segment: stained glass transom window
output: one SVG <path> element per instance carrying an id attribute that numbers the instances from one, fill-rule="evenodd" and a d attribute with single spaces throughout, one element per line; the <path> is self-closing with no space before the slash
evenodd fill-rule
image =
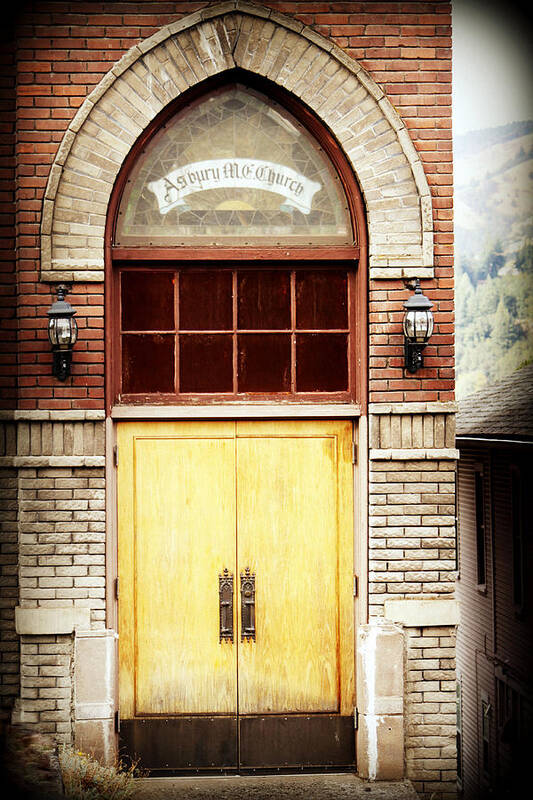
<path id="1" fill-rule="evenodd" d="M 234 242 L 240 244 L 350 244 L 353 238 L 347 201 L 340 179 L 323 150 L 307 130 L 287 111 L 258 92 L 238 84 L 210 94 L 179 112 L 150 141 L 131 173 L 121 199 L 115 237 L 116 245 L 214 244 Z"/>

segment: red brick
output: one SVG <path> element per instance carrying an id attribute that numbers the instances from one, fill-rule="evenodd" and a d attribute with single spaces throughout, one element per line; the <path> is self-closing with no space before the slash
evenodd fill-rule
<path id="1" fill-rule="evenodd" d="M 448 4 L 414 3 L 371 3 L 334 4 L 307 0 L 280 2 L 267 4 L 302 21 L 343 47 L 364 65 L 392 99 L 410 133 L 424 165 L 433 196 L 436 237 L 436 278 L 422 285 L 436 304 L 436 330 L 427 352 L 430 371 L 415 380 L 403 377 L 402 301 L 409 295 L 401 281 L 374 282 L 370 292 L 371 334 L 369 348 L 372 371 L 370 385 L 372 400 L 428 400 L 449 398 L 453 350 L 452 275 L 451 94 L 450 10 Z M 43 1 L 38 14 L 28 15 L 19 32 L 19 130 L 17 154 L 19 169 L 18 201 L 21 365 L 30 365 L 24 377 L 32 379 L 51 363 L 42 319 L 52 295 L 38 283 L 38 223 L 43 193 L 51 162 L 68 123 L 87 94 L 130 46 L 170 21 L 202 6 L 203 2 L 130 3 L 123 17 L 121 4 L 59 4 Z M 42 374 L 47 384 L 25 385 L 20 407 L 102 407 L 103 331 L 102 286 L 79 286 L 74 291 L 80 324 L 80 339 L 76 347 L 75 383 L 60 388 L 49 375 Z M 434 380 L 436 388 L 423 386 L 426 380 Z"/>

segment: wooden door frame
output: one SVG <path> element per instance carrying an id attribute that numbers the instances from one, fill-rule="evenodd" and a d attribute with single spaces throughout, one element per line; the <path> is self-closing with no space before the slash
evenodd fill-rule
<path id="1" fill-rule="evenodd" d="M 313 731 L 320 730 L 319 739 L 316 739 L 314 746 L 317 754 L 317 746 L 324 753 L 323 757 L 327 759 L 334 759 L 339 757 L 343 752 L 338 750 L 338 745 L 333 745 L 333 741 L 339 742 L 339 735 L 342 741 L 347 742 L 346 737 L 352 729 L 353 735 L 352 701 L 355 705 L 356 672 L 355 649 L 356 632 L 358 623 L 358 617 L 354 598 L 354 606 L 348 597 L 348 588 L 347 584 L 351 582 L 344 571 L 343 581 L 345 585 L 343 591 L 344 600 L 340 605 L 344 607 L 344 611 L 339 610 L 340 615 L 346 617 L 349 613 L 351 634 L 345 635 L 345 644 L 351 642 L 352 651 L 353 662 L 351 656 L 348 662 L 351 666 L 349 673 L 348 684 L 341 684 L 344 686 L 339 697 L 339 712 L 328 711 L 322 712 L 282 712 L 270 715 L 266 712 L 260 712 L 256 715 L 245 712 L 239 721 L 238 711 L 233 721 L 237 726 L 235 732 L 240 729 L 240 725 L 246 725 L 252 732 L 267 724 L 267 728 L 262 735 L 274 736 L 279 743 L 273 750 L 275 757 L 288 758 L 285 752 L 283 742 L 287 743 L 288 751 L 294 751 L 293 756 L 304 759 L 301 763 L 305 764 L 304 750 L 299 756 L 295 755 L 299 751 L 298 747 L 292 748 L 288 747 L 291 740 L 286 724 L 283 720 L 285 715 L 290 713 L 291 719 L 296 725 L 296 731 L 300 725 L 304 739 L 309 725 L 309 713 L 313 718 L 320 728 L 313 727 Z M 153 736 L 161 735 L 161 726 L 156 719 L 141 717 L 129 720 L 125 720 L 123 724 L 125 742 L 130 742 L 129 747 L 148 747 L 147 756 L 153 748 L 151 744 Z M 350 518 L 345 518 L 342 529 L 348 534 L 347 524 L 351 529 L 349 536 L 352 545 L 345 539 L 343 552 L 348 556 L 347 545 L 351 551 L 355 534 L 354 523 L 357 499 L 354 492 L 353 469 L 351 478 L 349 478 L 350 452 L 350 440 L 344 433 L 339 445 L 345 455 L 345 460 L 339 463 L 338 469 L 342 471 L 334 474 L 340 475 L 344 470 L 344 478 L 342 484 L 336 484 L 338 492 L 340 485 L 344 485 L 344 492 L 346 489 L 351 493 L 353 506 L 354 516 L 350 514 Z M 325 436 L 330 431 L 335 431 L 337 427 L 325 427 L 320 423 L 328 421 L 343 423 L 350 422 L 349 432 L 344 429 L 352 441 L 357 441 L 357 420 L 347 420 L 345 416 L 339 415 L 324 415 L 322 419 L 317 420 L 315 415 L 305 415 L 304 420 L 301 415 L 292 415 L 290 420 L 285 419 L 285 422 L 303 423 L 299 435 L 306 439 L 311 435 L 312 430 L 316 429 L 316 425 L 321 426 L 318 432 Z M 279 434 L 279 426 L 275 419 L 262 417 L 250 420 L 244 412 L 234 420 L 237 424 L 240 420 L 246 425 L 240 438 L 257 438 L 253 428 L 249 428 L 250 421 L 253 427 L 256 422 L 259 427 L 258 435 L 264 435 L 269 438 L 270 425 L 265 430 L 264 422 L 274 422 L 274 435 L 275 439 Z M 247 766 L 245 757 L 244 764 L 235 767 L 225 766 L 212 770 L 215 774 L 224 771 L 237 771 L 243 773 L 255 773 L 257 769 L 270 771 L 293 770 L 294 766 L 283 766 L 283 761 L 280 766 Z M 183 730 L 188 730 L 185 723 L 191 723 L 190 715 L 183 714 L 176 717 L 172 716 L 167 720 L 169 727 L 167 732 L 170 738 L 176 741 L 178 736 L 183 734 Z M 157 436 L 157 422 L 153 418 L 149 420 L 142 416 L 131 415 L 128 421 L 124 417 L 119 420 L 127 427 L 127 422 L 133 422 L 148 423 L 148 431 Z M 350 765 L 344 761 L 326 761 L 323 770 L 328 771 L 354 769 L 354 764 Z M 112 420 L 108 420 L 107 427 L 111 442 L 116 439 L 117 426 L 114 425 Z M 199 421 L 201 425 L 206 423 L 210 426 L 211 421 L 216 429 L 217 420 L 201 418 Z M 253 758 L 253 754 L 258 755 L 259 751 L 252 746 L 253 749 L 247 748 L 247 758 Z M 212 713 L 194 715 L 202 718 L 207 723 L 211 722 Z M 351 561 L 349 573 L 356 569 L 356 565 L 353 561 L 353 551 L 350 556 Z M 205 438 L 206 429 L 198 429 L 199 438 Z M 181 419 L 186 424 L 194 420 L 194 413 L 186 419 Z M 353 698 L 343 693 L 350 687 L 354 694 Z M 295 429 L 289 424 L 286 434 L 290 439 L 291 432 Z M 117 663 L 117 707 L 118 705 L 118 661 Z M 303 767 L 305 769 L 314 769 L 314 763 Z M 160 773 L 161 767 L 153 766 L 156 774 Z M 115 527 L 115 536 L 118 540 L 118 523 Z M 170 431 L 170 435 L 174 437 L 178 432 L 177 428 L 176 431 Z M 115 516 L 118 516 L 118 507 L 115 502 Z M 117 609 L 116 597 L 114 598 L 115 614 Z M 200 725 L 199 731 L 203 731 L 202 736 L 207 735 Z M 118 473 L 116 463 L 112 472 Z M 117 474 L 114 474 L 114 483 L 117 483 Z M 180 420 L 172 420 L 179 425 Z M 330 748 L 328 744 L 330 738 L 332 743 Z M 219 752 L 215 746 L 213 753 Z M 142 429 L 139 434 L 144 438 Z M 235 438 L 239 435 L 235 429 Z M 324 752 L 322 748 L 322 739 L 324 743 Z M 225 424 L 230 420 L 224 418 Z M 166 420 L 161 420 L 163 426 Z M 174 769 L 179 769 L 181 774 L 181 768 L 175 767 Z M 170 422 L 167 416 L 166 423 Z M 341 468 L 340 463 L 345 464 Z M 186 431 L 185 436 L 189 438 Z M 129 471 L 125 474 L 130 475 Z M 167 436 L 169 432 L 167 427 Z M 215 429 L 215 438 L 217 438 Z"/>
<path id="2" fill-rule="evenodd" d="M 355 462 L 353 466 L 353 568 L 358 587 L 353 598 L 353 631 L 355 660 L 353 672 L 356 692 L 358 682 L 361 678 L 357 668 L 357 639 L 359 627 L 368 622 L 368 462 L 367 454 L 368 426 L 367 416 L 360 416 L 357 410 L 351 408 L 351 414 L 345 412 L 345 417 L 351 417 L 353 439 L 355 446 Z M 173 408 L 142 407 L 122 409 L 123 413 L 116 420 L 111 416 L 107 417 L 105 424 L 106 436 L 106 513 L 107 525 L 106 548 L 106 627 L 118 632 L 118 541 L 117 464 L 115 456 L 117 421 L 149 419 L 153 421 L 174 418 L 207 420 L 206 414 L 200 414 L 191 407 L 181 408 L 181 412 L 187 412 L 187 416 L 172 415 Z M 243 406 L 233 409 L 217 407 L 210 408 L 211 419 L 228 419 L 227 411 L 231 411 L 233 419 L 278 419 L 282 410 L 279 406 L 262 407 L 259 416 L 258 409 L 250 416 L 250 410 Z M 118 755 L 120 718 L 119 713 L 119 666 L 117 641 L 115 646 L 114 713 L 118 724 L 115 729 L 115 747 Z M 316 408 L 294 405 L 289 415 L 286 409 L 284 416 L 294 419 L 317 419 Z M 320 418 L 341 418 L 341 407 L 322 406 Z"/>
<path id="3" fill-rule="evenodd" d="M 239 70 L 233 70 L 198 84 L 172 103 L 157 116 L 134 144 L 121 169 L 113 190 L 106 220 L 104 249 L 105 257 L 105 359 L 106 457 L 106 515 L 108 531 L 106 539 L 106 625 L 117 631 L 118 621 L 116 588 L 118 584 L 117 543 L 118 516 L 115 461 L 116 429 L 115 421 L 119 419 L 218 418 L 276 418 L 280 416 L 309 419 L 344 415 L 354 421 L 354 434 L 358 455 L 354 469 L 354 563 L 358 581 L 358 591 L 354 601 L 354 636 L 359 625 L 367 622 L 368 548 L 367 536 L 368 520 L 368 423 L 367 414 L 368 392 L 368 241 L 366 211 L 357 180 L 340 144 L 316 114 L 291 94 L 265 79 Z M 162 260 L 175 259 L 179 256 L 183 261 L 195 258 L 214 262 L 221 257 L 235 261 L 253 258 L 260 262 L 268 258 L 284 265 L 312 260 L 348 259 L 357 263 L 355 282 L 354 324 L 358 334 L 354 357 L 357 378 L 356 401 L 353 405 L 305 404 L 292 404 L 290 408 L 274 403 L 263 404 L 260 408 L 244 404 L 212 405 L 208 407 L 147 405 L 127 408 L 113 405 L 116 376 L 113 367 L 117 366 L 115 344 L 111 327 L 114 313 L 114 257 L 119 256 L 128 262 L 133 257 L 146 263 L 156 257 Z M 140 248 L 130 252 L 114 250 L 112 240 L 121 195 L 129 173 L 142 148 L 165 121 L 188 102 L 213 88 L 237 80 L 263 91 L 267 88 L 270 95 L 297 117 L 321 145 L 340 176 L 349 204 L 351 218 L 357 237 L 357 245 L 341 248 L 300 248 L 294 247 L 272 248 L 180 248 L 179 252 L 173 249 Z M 116 683 L 116 711 L 118 711 L 118 662 L 117 658 Z"/>

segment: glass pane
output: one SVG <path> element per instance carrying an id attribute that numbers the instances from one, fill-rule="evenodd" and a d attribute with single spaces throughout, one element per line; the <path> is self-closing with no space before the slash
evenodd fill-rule
<path id="1" fill-rule="evenodd" d="M 353 237 L 346 198 L 338 176 L 317 142 L 291 114 L 262 94 L 240 85 L 234 85 L 207 95 L 181 111 L 152 138 L 133 170 L 121 201 L 115 242 L 122 245 L 141 243 L 219 243 L 233 239 L 242 244 L 295 242 L 319 244 L 350 243 Z"/>
<path id="2" fill-rule="evenodd" d="M 346 334 L 298 334 L 296 338 L 296 387 L 298 392 L 332 391 L 346 391 L 348 387 L 348 338 Z"/>
<path id="3" fill-rule="evenodd" d="M 122 330 L 174 330 L 174 272 L 146 271 L 124 271 L 121 275 Z"/>
<path id="4" fill-rule="evenodd" d="M 167 393 L 175 391 L 174 380 L 174 335 L 146 334 L 134 335 L 130 334 L 122 336 L 122 393 Z"/>
<path id="5" fill-rule="evenodd" d="M 238 391 L 242 393 L 257 392 L 289 392 L 291 385 L 291 343 L 290 334 L 240 334 L 238 338 Z"/>
<path id="6" fill-rule="evenodd" d="M 179 324 L 180 330 L 232 330 L 232 273 L 228 270 L 192 271 L 184 270 L 179 273 Z"/>
<path id="7" fill-rule="evenodd" d="M 180 391 L 184 393 L 233 392 L 233 351 L 231 335 L 204 335 L 190 334 L 180 336 Z"/>
<path id="8" fill-rule="evenodd" d="M 290 292 L 290 273 L 282 271 L 243 271 L 238 273 L 238 328 L 243 329 L 290 329 L 291 325 Z"/>
<path id="9" fill-rule="evenodd" d="M 296 273 L 296 326 L 300 329 L 315 329 L 348 328 L 347 297 L 347 273 L 335 271 L 306 271 Z"/>

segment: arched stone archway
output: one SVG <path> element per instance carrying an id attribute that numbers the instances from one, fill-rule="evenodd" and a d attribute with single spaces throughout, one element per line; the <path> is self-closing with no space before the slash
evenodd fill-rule
<path id="1" fill-rule="evenodd" d="M 104 233 L 107 209 L 117 174 L 137 138 L 163 108 L 186 90 L 215 74 L 237 68 L 260 74 L 294 94 L 321 118 L 342 145 L 357 177 L 364 198 L 368 220 L 370 277 L 433 276 L 433 229 L 430 192 L 420 160 L 406 128 L 389 100 L 364 69 L 316 31 L 270 9 L 232 0 L 196 12 L 164 28 L 129 50 L 86 99 L 66 131 L 51 170 L 45 195 L 41 225 L 41 278 L 45 281 L 67 280 L 102 281 L 104 276 Z"/>

